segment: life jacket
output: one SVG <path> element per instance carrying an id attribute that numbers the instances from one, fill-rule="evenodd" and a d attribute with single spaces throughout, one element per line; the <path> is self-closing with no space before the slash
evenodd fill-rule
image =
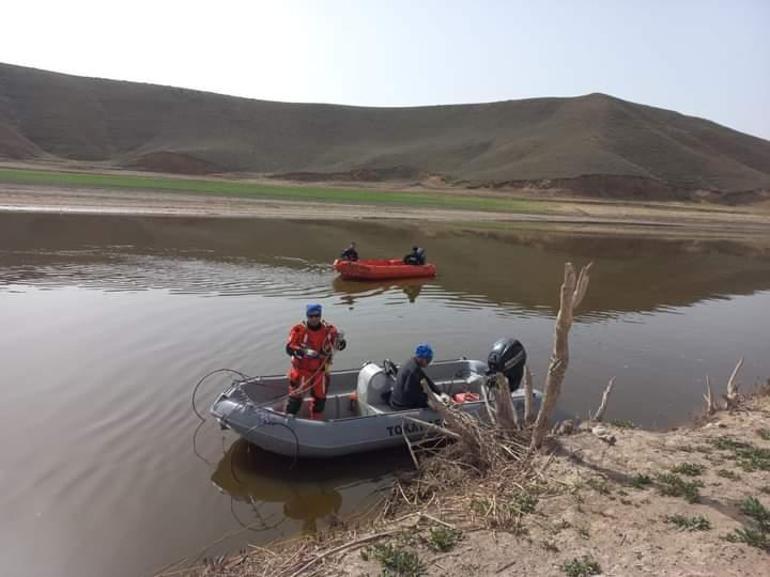
<path id="1" fill-rule="evenodd" d="M 311 373 L 319 369 L 331 356 L 338 333 L 336 328 L 322 320 L 321 326 L 314 330 L 309 328 L 305 322 L 297 323 L 290 331 L 287 346 L 294 348 L 309 348 L 319 352 L 321 356 L 316 358 L 304 357 L 292 357 L 291 362 L 294 369 L 304 373 Z"/>

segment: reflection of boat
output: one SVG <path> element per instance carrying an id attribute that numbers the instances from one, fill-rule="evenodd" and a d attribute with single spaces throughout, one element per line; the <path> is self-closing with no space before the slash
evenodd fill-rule
<path id="1" fill-rule="evenodd" d="M 367 363 L 359 370 L 334 371 L 328 394 L 323 421 L 309 419 L 309 398 L 297 417 L 284 413 L 284 397 L 288 384 L 285 376 L 257 377 L 236 381 L 216 399 L 210 410 L 223 427 L 232 429 L 244 438 L 265 450 L 288 456 L 326 458 L 402 445 L 404 436 L 414 439 L 430 434 L 430 429 L 420 422 L 435 423 L 440 421 L 439 415 L 429 408 L 393 410 L 381 396 L 391 388 L 394 378 L 392 363 L 386 361 L 387 370 L 374 363 Z M 459 404 L 460 410 L 480 418 L 486 418 L 487 364 L 480 361 L 461 359 L 435 362 L 425 370 L 440 389 L 451 396 L 463 392 L 472 392 L 480 396 L 475 400 Z M 517 409 L 523 410 L 524 392 L 516 389 L 511 395 Z M 539 402 L 542 394 L 535 392 L 535 402 Z M 523 362 L 514 368 L 521 369 Z"/>
<path id="2" fill-rule="evenodd" d="M 363 282 L 345 279 L 341 277 L 335 277 L 332 282 L 332 287 L 335 293 L 342 293 L 342 301 L 352 305 L 355 301 L 355 296 L 358 295 L 365 297 L 382 294 L 395 289 L 400 289 L 407 297 L 410 302 L 414 302 L 419 295 L 424 285 L 430 281 L 423 279 L 389 279 L 380 283 L 372 282 Z"/>
<path id="3" fill-rule="evenodd" d="M 321 466 L 312 461 L 300 461 L 296 463 L 264 451 L 240 438 L 230 446 L 212 474 L 212 481 L 222 490 L 236 499 L 254 504 L 265 503 L 283 503 L 283 516 L 302 521 L 306 531 L 315 531 L 317 519 L 339 516 L 344 499 L 350 505 L 368 497 L 381 488 L 395 471 L 406 463 L 403 453 L 378 455 L 378 459 L 362 460 L 359 455 L 346 462 L 343 458 L 335 462 L 335 467 Z"/>
<path id="4" fill-rule="evenodd" d="M 344 278 L 359 280 L 376 280 L 406 278 L 432 277 L 436 275 L 436 268 L 434 264 L 417 265 L 405 264 L 401 259 L 368 259 L 353 261 L 338 259 L 333 262 L 334 269 Z"/>

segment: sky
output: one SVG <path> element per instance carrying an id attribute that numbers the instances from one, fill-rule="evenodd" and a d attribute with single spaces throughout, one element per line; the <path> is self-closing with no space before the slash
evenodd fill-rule
<path id="1" fill-rule="evenodd" d="M 596 92 L 701 117 L 770 140 L 770 0 L 528 0 L 282 0 L 154 1 L 12 0 L 3 4 L 0 61 L 73 74 L 163 84 L 268 100 L 333 103 L 372 106 L 403 106 L 479 102 L 549 96 L 572 96 Z"/>

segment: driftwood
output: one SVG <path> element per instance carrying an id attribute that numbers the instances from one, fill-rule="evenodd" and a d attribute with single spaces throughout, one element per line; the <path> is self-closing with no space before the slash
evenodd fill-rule
<path id="1" fill-rule="evenodd" d="M 598 422 L 602 421 L 606 410 L 609 396 L 613 388 L 615 380 L 615 377 L 612 377 L 609 381 L 603 393 L 600 405 L 596 412 L 593 416 L 592 420 Z"/>
<path id="2" fill-rule="evenodd" d="M 560 293 L 560 307 L 556 318 L 553 350 L 545 381 L 545 388 L 544 397 L 534 425 L 531 442 L 531 448 L 535 449 L 540 448 L 545 436 L 548 431 L 551 418 L 561 391 L 561 386 L 568 366 L 569 356 L 568 335 L 574 319 L 574 311 L 581 303 L 587 290 L 590 279 L 589 275 L 593 263 L 589 263 L 577 273 L 572 263 L 565 263 L 564 278 Z"/>

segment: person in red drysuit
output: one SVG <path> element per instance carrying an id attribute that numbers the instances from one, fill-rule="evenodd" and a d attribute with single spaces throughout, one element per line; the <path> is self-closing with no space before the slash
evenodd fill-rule
<path id="1" fill-rule="evenodd" d="M 291 366 L 288 373 L 289 385 L 289 396 L 286 410 L 288 414 L 296 415 L 300 410 L 304 393 L 309 390 L 313 398 L 311 417 L 319 419 L 325 407 L 326 395 L 330 380 L 329 371 L 334 350 L 345 350 L 346 344 L 343 333 L 330 324 L 321 320 L 322 308 L 320 304 L 307 304 L 306 309 L 306 321 L 297 324 L 291 328 L 286 346 L 286 352 L 291 358 Z"/>

